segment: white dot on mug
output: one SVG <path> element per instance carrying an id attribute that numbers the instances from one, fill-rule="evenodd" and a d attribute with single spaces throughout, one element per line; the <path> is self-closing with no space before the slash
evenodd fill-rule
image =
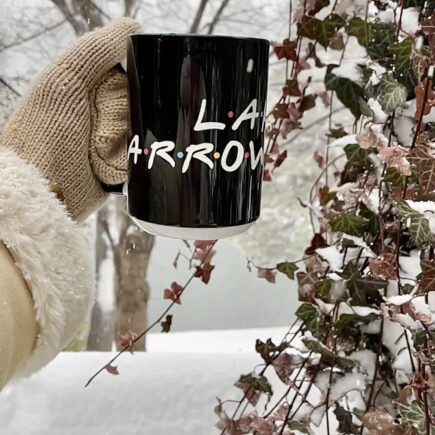
<path id="1" fill-rule="evenodd" d="M 182 159 L 184 155 L 184 153 L 180 151 L 177 153 L 177 157 L 180 159 Z"/>
<path id="2" fill-rule="evenodd" d="M 249 73 L 251 73 L 253 69 L 254 64 L 254 60 L 251 58 L 250 58 L 247 63 L 247 67 L 246 71 Z"/>

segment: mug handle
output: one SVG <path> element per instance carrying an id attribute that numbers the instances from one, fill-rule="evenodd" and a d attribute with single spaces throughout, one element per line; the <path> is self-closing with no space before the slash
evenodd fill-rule
<path id="1" fill-rule="evenodd" d="M 110 193 L 117 195 L 124 195 L 125 193 L 124 191 L 125 187 L 125 183 L 123 183 L 111 185 L 101 182 L 101 186 L 104 191 Z"/>

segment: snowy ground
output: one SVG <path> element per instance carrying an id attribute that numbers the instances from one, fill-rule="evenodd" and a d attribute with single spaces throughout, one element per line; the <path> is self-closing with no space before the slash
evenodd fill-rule
<path id="1" fill-rule="evenodd" d="M 260 361 L 254 350 L 255 338 L 265 339 L 269 337 L 279 342 L 285 334 L 286 328 L 237 330 L 158 334 L 149 334 L 148 341 L 149 352 L 135 355 L 124 354 L 117 362 L 120 376 L 114 376 L 104 372 L 85 390 L 84 385 L 91 374 L 110 359 L 111 354 L 86 352 L 80 353 L 62 353 L 47 367 L 31 378 L 7 387 L 0 395 L 0 435 L 7 435 L 136 435 L 203 435 L 220 433 L 214 426 L 216 419 L 213 409 L 216 404 L 216 395 L 222 399 L 240 399 L 242 393 L 232 386 L 241 374 L 250 372 Z"/>

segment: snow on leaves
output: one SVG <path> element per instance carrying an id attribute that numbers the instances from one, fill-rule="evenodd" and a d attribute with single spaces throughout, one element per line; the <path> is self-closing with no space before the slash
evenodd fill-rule
<path id="1" fill-rule="evenodd" d="M 433 243 L 435 240 L 434 235 L 431 233 L 428 220 L 420 213 L 407 204 L 405 201 L 397 201 L 396 206 L 397 212 L 399 217 L 403 220 L 405 224 L 409 229 L 411 237 L 415 243 L 419 246 L 428 243 Z"/>
<path id="2" fill-rule="evenodd" d="M 362 417 L 362 421 L 365 427 L 371 435 L 383 435 L 388 433 L 390 435 L 416 435 L 415 430 L 412 426 L 403 426 L 395 421 L 395 420 L 386 410 L 381 408 L 378 408 L 371 411 L 366 412 Z"/>
<path id="3" fill-rule="evenodd" d="M 351 111 L 355 118 L 359 119 L 362 113 L 361 108 L 361 101 L 364 101 L 364 92 L 362 88 L 352 80 L 334 75 L 333 69 L 337 65 L 328 65 L 327 69 L 327 73 L 324 80 L 326 89 L 329 90 L 335 91 L 338 98 L 343 104 L 345 106 Z"/>
<path id="4" fill-rule="evenodd" d="M 411 176 L 411 168 L 410 163 L 407 159 L 408 154 L 409 154 L 408 150 L 402 147 L 393 145 L 389 147 L 381 147 L 379 151 L 379 156 L 380 160 L 389 166 L 395 168 L 401 174 L 407 176 Z"/>
<path id="5" fill-rule="evenodd" d="M 287 397 L 278 400 L 272 413 L 264 413 L 262 422 L 272 422 L 265 433 L 285 433 L 297 430 L 314 434 L 329 408 L 338 416 L 338 433 L 410 435 L 429 432 L 423 424 L 434 421 L 435 367 L 433 356 L 435 349 L 434 316 L 429 306 L 435 286 L 435 216 L 430 205 L 435 193 L 435 128 L 431 111 L 435 101 L 430 60 L 435 61 L 435 16 L 425 2 L 414 0 L 399 2 L 371 2 L 367 12 L 364 3 L 340 0 L 318 14 L 325 5 L 312 0 L 300 2 L 293 17 L 297 27 L 297 40 L 277 46 L 277 56 L 287 61 L 289 67 L 281 98 L 273 111 L 272 127 L 267 130 L 273 152 L 266 156 L 266 179 L 270 179 L 276 159 L 282 152 L 278 145 L 295 128 L 304 128 L 303 112 L 315 106 L 319 111 L 322 92 L 330 97 L 326 104 L 339 102 L 352 113 L 355 119 L 353 126 L 338 115 L 325 113 L 325 134 L 328 138 L 327 147 L 316 149 L 315 160 L 322 172 L 314 183 L 308 207 L 316 233 L 299 266 L 284 260 L 273 269 L 260 268 L 257 275 L 274 283 L 276 271 L 297 280 L 300 305 L 296 312 L 299 335 L 295 345 L 285 338 L 281 346 L 270 341 L 257 341 L 257 349 L 267 366 L 272 365 L 280 380 L 302 396 L 293 402 Z M 359 405 L 344 387 L 352 379 L 363 400 Z M 321 399 L 314 405 L 303 395 L 314 385 L 321 393 Z M 314 90 L 309 77 L 316 77 L 323 74 L 325 90 Z M 242 416 L 232 422 L 243 422 L 246 433 L 252 433 L 251 419 Z M 349 48 L 357 42 L 361 53 L 354 57 Z M 334 262 L 324 255 L 335 251 Z M 419 19 L 421 26 L 410 26 L 411 21 Z M 306 70 L 303 79 L 298 75 L 303 66 Z M 378 408 L 387 402 L 387 409 Z M 341 159 L 344 150 L 345 163 Z"/>
<path id="6" fill-rule="evenodd" d="M 312 352 L 320 354 L 321 359 L 319 361 L 327 366 L 335 366 L 346 371 L 350 370 L 354 368 L 356 364 L 354 361 L 347 358 L 338 356 L 317 340 L 308 339 L 304 339 L 303 342 L 306 348 Z"/>

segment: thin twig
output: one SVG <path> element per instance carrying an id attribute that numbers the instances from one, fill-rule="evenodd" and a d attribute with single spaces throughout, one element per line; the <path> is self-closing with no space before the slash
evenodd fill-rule
<path id="1" fill-rule="evenodd" d="M 123 347 L 111 360 L 92 375 L 85 385 L 86 388 L 94 379 L 117 359 L 122 354 L 127 350 L 131 349 L 132 345 L 139 340 L 148 332 L 155 326 L 160 323 L 178 301 L 185 290 L 194 278 L 195 276 L 195 271 L 189 278 L 178 295 L 168 306 L 159 317 L 130 343 Z M 216 239 L 210 246 L 205 255 L 204 258 L 206 258 L 211 250 L 217 242 Z M 204 261 L 205 260 L 201 261 L 201 266 Z"/>

